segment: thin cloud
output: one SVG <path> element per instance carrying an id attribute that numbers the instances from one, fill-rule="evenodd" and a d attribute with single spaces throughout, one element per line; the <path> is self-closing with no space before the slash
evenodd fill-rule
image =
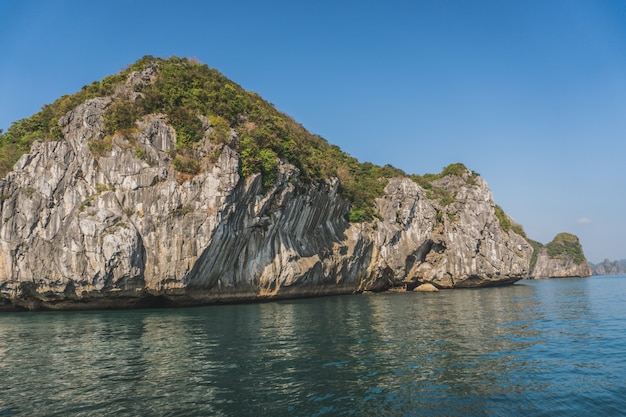
<path id="1" fill-rule="evenodd" d="M 592 223 L 592 220 L 588 218 L 584 217 L 577 219 L 577 223 L 582 224 L 587 224 Z"/>

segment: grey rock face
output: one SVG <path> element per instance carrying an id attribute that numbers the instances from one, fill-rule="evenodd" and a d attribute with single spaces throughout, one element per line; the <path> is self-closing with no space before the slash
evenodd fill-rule
<path id="1" fill-rule="evenodd" d="M 6 308 L 58 308 L 133 307 L 145 300 L 184 305 L 278 297 L 294 297 L 376 290 L 429 283 L 438 288 L 472 287 L 508 284 L 526 277 L 532 248 L 517 233 L 502 231 L 495 215 L 492 196 L 484 180 L 448 176 L 437 181 L 456 196 L 448 206 L 426 197 L 426 191 L 408 178 L 391 179 L 376 204 L 383 219 L 354 225 L 345 220 L 351 204 L 341 196 L 337 179 L 310 184 L 297 181 L 298 169 L 282 162 L 276 185 L 265 191 L 260 175 L 243 178 L 239 176 L 239 156 L 232 144 L 216 145 L 207 141 L 195 151 L 204 158 L 200 174 L 193 176 L 174 171 L 169 151 L 176 146 L 175 132 L 162 115 L 149 115 L 139 122 L 131 138 L 103 136 L 103 113 L 111 99 L 103 98 L 88 101 L 67 114 L 61 121 L 65 140 L 54 142 L 37 142 L 0 183 L 0 303 Z M 149 71 L 130 80 L 135 83 L 151 78 Z"/>

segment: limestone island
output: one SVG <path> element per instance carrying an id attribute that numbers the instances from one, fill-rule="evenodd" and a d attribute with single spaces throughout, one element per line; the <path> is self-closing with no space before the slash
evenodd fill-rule
<path id="1" fill-rule="evenodd" d="M 199 305 L 404 289 L 411 290 L 423 284 L 442 289 L 505 285 L 532 276 L 531 259 L 537 251 L 522 229 L 496 204 L 484 179 L 460 163 L 448 165 L 440 174 L 410 175 L 393 167 L 362 163 L 307 130 L 254 93 L 247 91 L 204 64 L 181 58 L 160 59 L 147 56 L 120 73 L 92 83 L 75 94 L 63 96 L 28 119 L 16 121 L 0 138 L 0 310 L 100 309 Z M 534 263 L 543 275 L 555 276 L 555 265 L 541 261 L 550 255 L 549 248 L 544 256 L 541 250 Z"/>

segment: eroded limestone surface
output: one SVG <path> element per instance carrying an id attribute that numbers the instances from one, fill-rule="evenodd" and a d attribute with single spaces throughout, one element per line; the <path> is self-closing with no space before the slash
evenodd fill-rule
<path id="1" fill-rule="evenodd" d="M 451 191 L 455 201 L 444 206 L 409 178 L 392 178 L 376 203 L 381 218 L 369 223 L 349 223 L 346 219 L 351 204 L 341 195 L 338 179 L 309 184 L 298 180 L 299 170 L 284 161 L 279 168 L 279 177 L 272 189 L 264 189 L 260 175 L 240 178 L 234 131 L 229 142 L 218 145 L 207 141 L 196 149 L 203 162 L 200 174 L 193 176 L 174 171 L 169 151 L 176 146 L 175 131 L 160 114 L 143 117 L 130 137 L 106 138 L 102 130 L 103 114 L 111 99 L 98 97 L 77 107 L 60 120 L 64 138 L 60 141 L 37 142 L 0 183 L 0 302 L 7 308 L 118 308 L 146 305 L 183 305 L 380 290 L 429 283 L 438 288 L 474 287 L 509 284 L 527 276 L 532 249 L 525 239 L 511 231 L 503 231 L 495 215 L 493 197 L 482 178 L 448 176 L 438 180 L 438 186 Z M 150 76 L 130 78 L 135 83 Z M 109 140 L 109 148 L 96 147 Z M 208 134 L 212 127 L 204 120 Z"/>

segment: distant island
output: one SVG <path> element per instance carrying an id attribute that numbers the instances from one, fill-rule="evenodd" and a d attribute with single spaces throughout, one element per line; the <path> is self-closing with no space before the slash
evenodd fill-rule
<path id="1" fill-rule="evenodd" d="M 605 259 L 603 262 L 596 264 L 590 263 L 593 273 L 593 275 L 617 275 L 626 274 L 626 259 L 611 261 L 609 259 Z"/>
<path id="2" fill-rule="evenodd" d="M 248 92 L 213 69 L 190 59 L 144 57 L 120 73 L 85 86 L 78 93 L 61 97 L 30 118 L 16 121 L 0 138 L 0 310 L 118 308 L 197 305 L 414 288 L 424 284 L 443 289 L 507 285 L 528 277 L 586 276 L 591 274 L 577 237 L 564 233 L 545 246 L 528 238 L 523 229 L 496 204 L 484 179 L 460 163 L 451 164 L 437 174 L 411 175 L 396 168 L 360 162 L 306 129 L 256 94 Z"/>

